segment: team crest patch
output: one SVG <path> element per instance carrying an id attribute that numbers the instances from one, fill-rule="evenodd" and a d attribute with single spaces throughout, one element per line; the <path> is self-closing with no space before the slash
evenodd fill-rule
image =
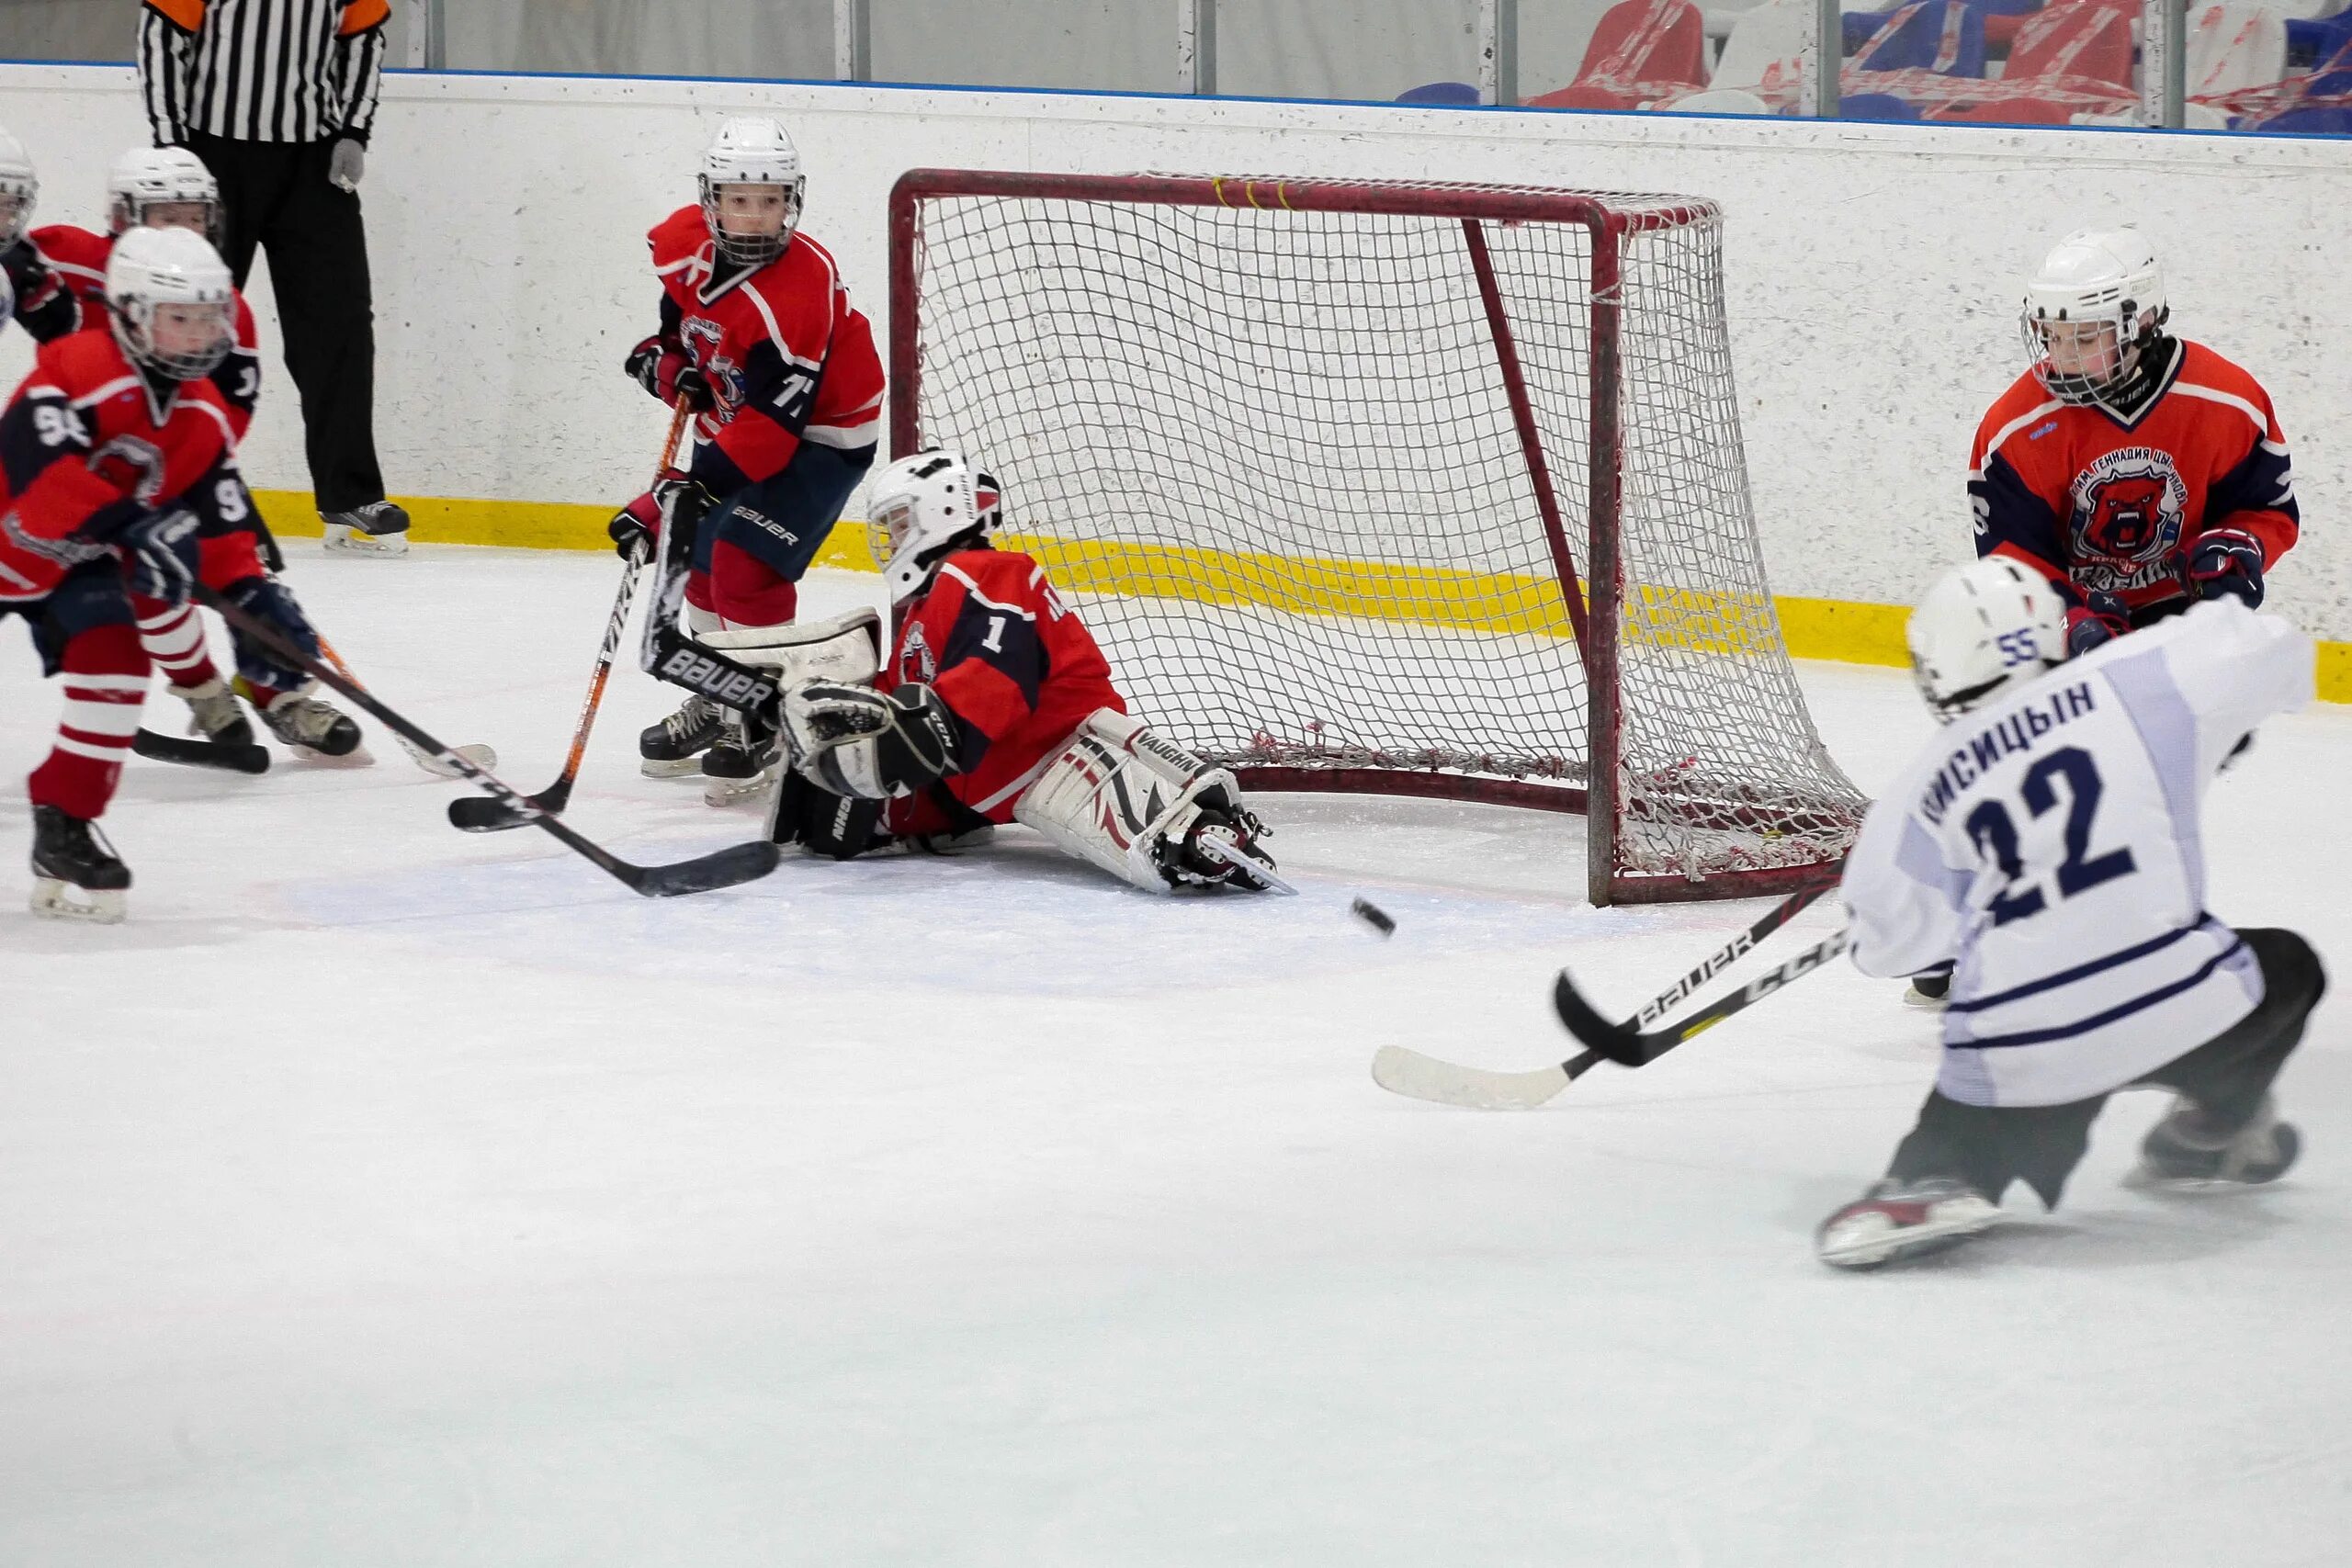
<path id="1" fill-rule="evenodd" d="M 900 684 L 932 684 L 937 676 L 937 658 L 919 623 L 910 627 L 899 650 L 898 660 L 898 680 Z"/>
<path id="2" fill-rule="evenodd" d="M 2088 589 L 2113 592 L 2145 586 L 2174 575 L 2176 549 L 2183 532 L 2188 491 L 2168 454 L 2152 447 L 2134 446 L 2108 453 L 2087 466 L 2072 486 L 2071 532 L 2076 580 Z"/>
<path id="3" fill-rule="evenodd" d="M 716 353 L 726 333 L 723 324 L 707 318 L 687 315 L 681 322 L 681 336 L 690 344 L 699 348 L 689 354 L 710 384 L 718 408 L 713 412 L 719 423 L 729 423 L 744 400 L 743 379 L 741 369 L 731 358 Z"/>

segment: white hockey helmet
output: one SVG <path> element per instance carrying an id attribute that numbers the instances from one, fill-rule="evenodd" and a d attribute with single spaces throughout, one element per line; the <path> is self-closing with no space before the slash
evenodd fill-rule
<path id="1" fill-rule="evenodd" d="M 28 229 L 38 196 L 39 183 L 34 168 L 24 144 L 4 128 L 0 126 L 0 250 L 14 244 Z"/>
<path id="2" fill-rule="evenodd" d="M 875 478 L 869 494 L 870 525 L 883 535 L 887 554 L 884 574 L 894 604 L 920 590 L 951 544 L 967 535 L 992 531 L 1001 521 L 1000 488 L 993 477 L 976 468 L 960 451 L 934 446 L 892 463 Z"/>
<path id="3" fill-rule="evenodd" d="M 2127 227 L 2110 230 L 2080 229 L 2064 237 L 2026 285 L 2021 323 L 2030 364 L 2046 389 L 2065 402 L 2086 405 L 2102 403 L 2130 382 L 2142 354 L 2169 316 L 2161 267 L 2152 245 L 2138 230 Z"/>
<path id="4" fill-rule="evenodd" d="M 229 268 L 204 237 L 180 228 L 129 230 L 116 241 L 107 265 L 105 286 L 113 333 L 126 355 L 137 364 L 180 381 L 209 376 L 231 351 L 234 330 L 234 293 Z"/>
<path id="5" fill-rule="evenodd" d="M 763 266 L 783 254 L 791 240 L 801 215 L 806 183 L 797 148 L 780 122 L 768 117 L 736 117 L 723 122 L 703 155 L 699 179 L 701 207 L 719 258 L 739 265 Z M 781 225 L 775 232 L 729 232 L 721 223 L 719 190 L 729 186 L 769 186 L 782 188 L 783 209 Z"/>
<path id="6" fill-rule="evenodd" d="M 2047 578 L 2009 557 L 1993 554 L 1950 571 L 1935 582 L 1907 620 L 1906 637 L 1916 679 L 1924 698 L 1942 723 L 1971 710 L 2013 682 L 2034 678 L 2066 658 L 2066 611 L 2064 600 Z"/>
<path id="7" fill-rule="evenodd" d="M 221 207 L 218 181 L 196 154 L 183 147 L 133 149 L 117 159 L 107 175 L 109 231 L 118 235 L 130 229 L 145 226 L 152 208 L 166 205 L 203 206 L 206 209 L 200 231 L 210 242 L 219 244 Z"/>

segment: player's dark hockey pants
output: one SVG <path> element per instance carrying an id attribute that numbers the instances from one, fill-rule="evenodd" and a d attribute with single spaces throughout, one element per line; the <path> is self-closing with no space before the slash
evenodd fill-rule
<path id="1" fill-rule="evenodd" d="M 371 283 L 359 197 L 328 183 L 331 141 L 294 143 L 234 141 L 190 131 L 187 143 L 220 182 L 225 231 L 220 250 L 241 290 L 248 278 L 257 246 L 267 252 L 288 368 L 300 398 L 315 502 L 322 513 L 342 512 L 385 499 L 372 431 L 374 348 Z"/>
<path id="2" fill-rule="evenodd" d="M 797 584 L 822 546 L 873 459 L 872 446 L 847 451 L 805 441 L 780 473 L 724 498 L 702 521 L 695 535 L 687 601 L 741 626 L 772 626 L 792 621 L 797 610 Z"/>
<path id="3" fill-rule="evenodd" d="M 1987 1107 L 1966 1104 L 1932 1090 L 1913 1130 L 1898 1146 L 1887 1174 L 1899 1179 L 1957 1177 L 1996 1203 L 2013 1180 L 2024 1180 L 2053 1209 L 2068 1177 L 2087 1147 L 2089 1131 L 2108 1095 L 2048 1107 Z M 2171 1089 L 2193 1100 L 2217 1130 L 2240 1128 L 2254 1117 L 2280 1069 L 2301 1038 L 2308 1016 L 2325 989 L 2325 974 L 2315 953 L 2299 934 L 2282 929 L 2248 929 L 2238 933 L 2256 957 L 2267 987 L 2263 1002 L 2235 1026 L 2141 1078 L 2135 1086 Z"/>

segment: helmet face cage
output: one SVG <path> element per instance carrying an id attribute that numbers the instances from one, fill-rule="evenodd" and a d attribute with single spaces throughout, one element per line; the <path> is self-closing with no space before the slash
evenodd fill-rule
<path id="1" fill-rule="evenodd" d="M 2031 370 L 2048 391 L 2062 401 L 2081 406 L 2104 405 L 2132 380 L 2166 313 L 2160 310 L 2143 311 L 2128 298 L 2103 310 L 2074 312 L 2062 308 L 2054 312 L 2030 299 L 2020 315 L 2020 328 Z M 2059 369 L 2053 356 L 2052 339 L 2073 333 L 2072 368 Z"/>
<path id="2" fill-rule="evenodd" d="M 132 360 L 175 380 L 187 381 L 206 378 L 224 361 L 233 345 L 233 306 L 227 301 L 190 301 L 160 299 L 141 293 L 109 301 L 117 339 Z M 156 330 L 158 313 L 165 309 L 209 312 L 217 319 L 217 330 L 203 348 L 170 350 L 159 346 Z"/>
<path id="3" fill-rule="evenodd" d="M 6 249 L 22 238 L 29 224 L 38 194 L 38 180 L 28 173 L 0 172 L 0 249 Z"/>
<path id="4" fill-rule="evenodd" d="M 112 232 L 118 235 L 135 228 L 153 226 L 187 227 L 184 222 L 153 226 L 150 221 L 156 208 L 175 206 L 199 206 L 205 209 L 201 225 L 192 229 L 218 249 L 222 242 L 223 216 L 220 202 L 209 194 L 172 194 L 159 195 L 145 191 L 132 192 L 115 192 L 108 215 Z"/>
<path id="5" fill-rule="evenodd" d="M 796 176 L 788 182 L 766 178 L 716 178 L 707 171 L 699 179 L 701 206 L 718 256 L 733 265 L 756 267 L 767 265 L 783 254 L 797 229 L 801 214 L 806 183 L 805 176 Z M 785 191 L 784 215 L 777 232 L 771 234 L 740 234 L 729 232 L 721 221 L 719 194 L 722 187 L 736 186 L 770 186 Z"/>

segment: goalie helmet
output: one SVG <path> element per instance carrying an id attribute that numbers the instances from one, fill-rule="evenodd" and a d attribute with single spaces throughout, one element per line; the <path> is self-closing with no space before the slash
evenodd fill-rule
<path id="1" fill-rule="evenodd" d="M 2112 405 L 2132 382 L 2145 351 L 2154 344 L 2169 313 L 2161 268 L 2151 243 L 2134 228 L 2075 231 L 2059 242 L 2026 287 L 2021 324 L 2030 362 L 2039 379 L 2052 395 L 2073 405 Z"/>
<path id="2" fill-rule="evenodd" d="M 797 148 L 779 121 L 766 117 L 740 117 L 725 120 L 703 155 L 699 182 L 701 207 L 718 257 L 735 265 L 762 266 L 783 254 L 800 220 L 806 183 Z M 725 186 L 777 186 L 782 192 L 780 224 L 769 232 L 762 217 L 755 227 L 729 231 L 719 195 Z"/>
<path id="3" fill-rule="evenodd" d="M 107 268 L 105 288 L 112 330 L 120 347 L 134 363 L 178 381 L 209 376 L 228 355 L 233 339 L 234 292 L 229 269 L 204 237 L 179 228 L 137 228 L 116 240 Z"/>
<path id="4" fill-rule="evenodd" d="M 1938 580 L 1908 619 L 1905 635 L 1920 692 L 1940 722 L 1950 722 L 2018 681 L 2031 680 L 2066 657 L 2066 608 L 2057 590 L 2041 574 L 2006 556 L 1994 555 L 1958 568 Z"/>
<path id="5" fill-rule="evenodd" d="M 963 537 L 990 532 L 1001 522 L 1001 489 L 993 477 L 974 468 L 961 452 L 951 448 L 933 447 L 888 465 L 876 479 L 869 494 L 870 525 L 882 533 L 887 552 L 885 576 L 894 604 L 919 591 L 929 580 L 939 560 Z"/>
<path id="6" fill-rule="evenodd" d="M 218 183 L 211 172 L 192 152 L 181 147 L 133 149 L 118 159 L 108 172 L 107 187 L 110 231 L 117 235 L 149 223 L 153 209 L 178 205 L 204 209 L 194 230 L 217 245 L 220 240 L 220 205 Z"/>
<path id="7" fill-rule="evenodd" d="M 12 245 L 24 234 L 33 212 L 40 184 L 32 164 L 23 144 L 4 128 L 0 128 L 0 250 Z"/>

